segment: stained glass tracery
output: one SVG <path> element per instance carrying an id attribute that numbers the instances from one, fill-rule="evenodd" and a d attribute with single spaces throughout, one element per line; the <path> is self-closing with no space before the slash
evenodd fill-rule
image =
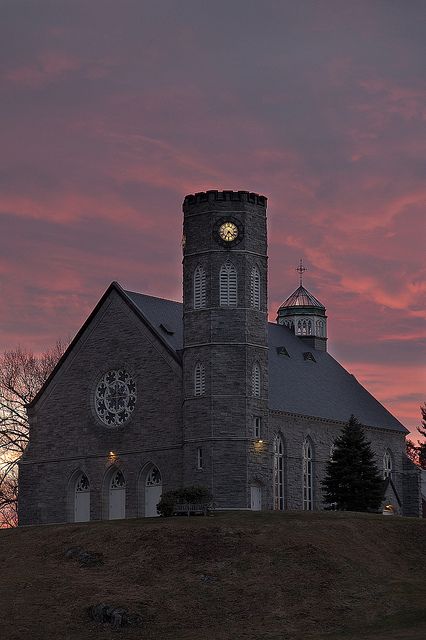
<path id="1" fill-rule="evenodd" d="M 97 386 L 95 394 L 95 406 L 96 412 L 100 420 L 109 427 L 112 427 L 123 424 L 128 420 L 135 407 L 136 401 L 136 385 L 134 381 L 127 371 L 121 369 L 107 372 L 101 379 Z"/>

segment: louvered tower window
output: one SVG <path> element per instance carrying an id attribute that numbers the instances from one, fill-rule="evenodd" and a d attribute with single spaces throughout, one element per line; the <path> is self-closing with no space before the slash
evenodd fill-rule
<path id="1" fill-rule="evenodd" d="M 260 397 L 261 393 L 260 368 L 258 364 L 253 365 L 252 374 L 252 395 L 255 397 Z"/>
<path id="2" fill-rule="evenodd" d="M 206 308 L 206 274 L 204 269 L 199 265 L 195 268 L 193 283 L 194 300 L 193 303 L 194 309 Z"/>
<path id="3" fill-rule="evenodd" d="M 306 438 L 303 444 L 303 510 L 313 510 L 313 471 L 312 448 L 309 438 Z"/>
<path id="4" fill-rule="evenodd" d="M 194 395 L 199 396 L 204 395 L 205 391 L 205 369 L 202 363 L 198 362 L 195 367 L 194 374 Z"/>
<path id="5" fill-rule="evenodd" d="M 219 285 L 220 289 L 220 306 L 237 306 L 237 272 L 234 266 L 230 262 L 226 262 L 220 269 L 220 281 Z"/>
<path id="6" fill-rule="evenodd" d="M 260 273 L 258 267 L 254 266 L 251 271 L 250 288 L 250 299 L 251 307 L 258 309 L 260 309 Z"/>

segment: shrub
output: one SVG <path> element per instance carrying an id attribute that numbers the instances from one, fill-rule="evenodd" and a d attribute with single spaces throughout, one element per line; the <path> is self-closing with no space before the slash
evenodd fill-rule
<path id="1" fill-rule="evenodd" d="M 213 500 L 213 496 L 207 487 L 196 485 L 193 486 L 179 489 L 166 492 L 162 494 L 160 501 L 157 506 L 157 512 L 162 516 L 173 516 L 176 504 L 183 504 L 187 503 L 209 505 Z"/>

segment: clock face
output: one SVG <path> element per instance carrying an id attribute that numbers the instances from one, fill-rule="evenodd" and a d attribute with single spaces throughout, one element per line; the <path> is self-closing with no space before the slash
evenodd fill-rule
<path id="1" fill-rule="evenodd" d="M 234 223 L 230 221 L 226 221 L 220 225 L 219 230 L 219 235 L 222 240 L 226 242 L 231 242 L 235 241 L 238 237 L 239 232 L 238 227 Z"/>
<path id="2" fill-rule="evenodd" d="M 239 219 L 232 217 L 223 217 L 216 220 L 213 226 L 213 236 L 214 240 L 227 249 L 230 249 L 242 241 L 244 237 L 244 226 Z"/>
<path id="3" fill-rule="evenodd" d="M 96 414 L 103 423 L 109 427 L 114 427 L 124 424 L 129 418 L 135 407 L 136 401 L 136 384 L 129 374 L 123 369 L 110 371 L 103 376 L 97 385 L 95 393 L 95 406 Z"/>

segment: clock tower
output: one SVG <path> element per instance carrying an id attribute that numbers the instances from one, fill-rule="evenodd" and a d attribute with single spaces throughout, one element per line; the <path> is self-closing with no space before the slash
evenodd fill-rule
<path id="1" fill-rule="evenodd" d="M 209 487 L 219 508 L 242 509 L 270 508 L 271 462 L 268 451 L 268 362 L 267 339 L 267 260 L 266 197 L 245 191 L 212 191 L 186 196 L 184 201 L 183 296 L 184 343 L 183 354 L 184 478 L 184 485 L 200 484 Z"/>

